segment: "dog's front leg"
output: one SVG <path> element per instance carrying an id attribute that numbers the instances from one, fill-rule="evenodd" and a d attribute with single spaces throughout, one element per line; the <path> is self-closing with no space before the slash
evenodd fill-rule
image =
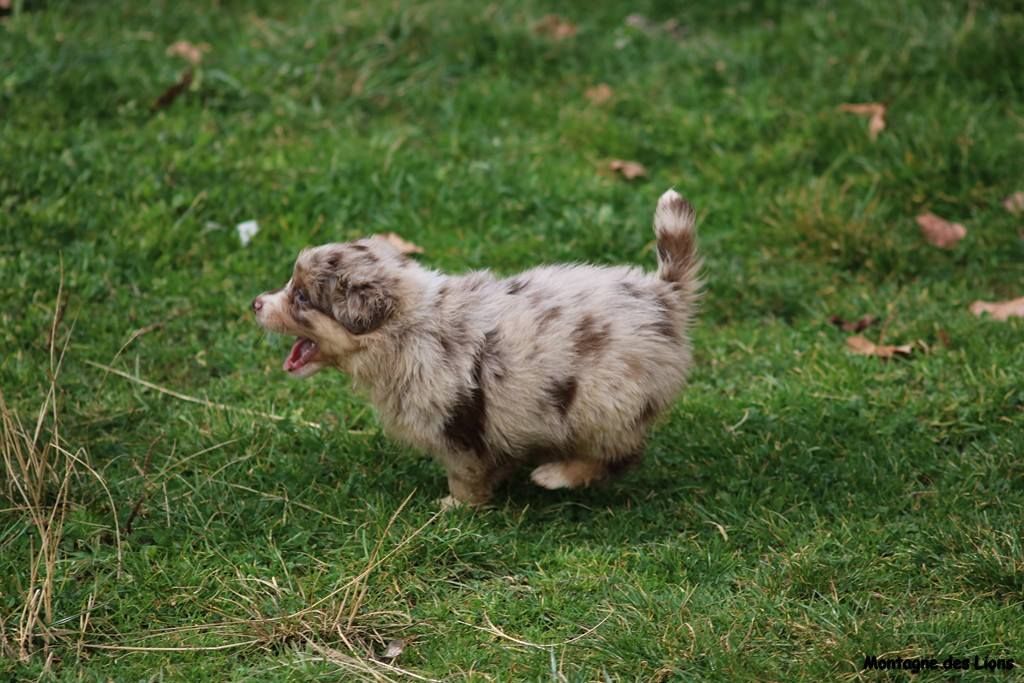
<path id="1" fill-rule="evenodd" d="M 477 507 L 483 506 L 490 501 L 495 485 L 506 477 L 511 468 L 505 465 L 500 465 L 484 462 L 468 462 L 462 459 L 448 458 L 444 463 L 447 473 L 449 489 L 449 495 L 441 501 L 442 508 L 447 508 L 465 505 Z"/>

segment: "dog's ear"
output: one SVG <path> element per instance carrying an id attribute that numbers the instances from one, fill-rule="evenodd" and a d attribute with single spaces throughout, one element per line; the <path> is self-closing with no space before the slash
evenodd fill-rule
<path id="1" fill-rule="evenodd" d="M 396 305 L 395 297 L 382 285 L 375 283 L 346 283 L 339 280 L 334 291 L 332 306 L 333 317 L 353 335 L 362 335 L 378 329 L 394 312 Z"/>

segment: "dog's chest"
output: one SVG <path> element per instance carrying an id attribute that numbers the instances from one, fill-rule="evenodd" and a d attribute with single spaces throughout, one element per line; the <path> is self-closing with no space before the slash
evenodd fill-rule
<path id="1" fill-rule="evenodd" d="M 372 399 L 385 432 L 391 437 L 414 447 L 431 452 L 438 452 L 444 449 L 444 441 L 442 431 L 445 408 L 437 401 L 433 401 L 419 388 L 405 387 L 389 393 L 374 393 Z"/>

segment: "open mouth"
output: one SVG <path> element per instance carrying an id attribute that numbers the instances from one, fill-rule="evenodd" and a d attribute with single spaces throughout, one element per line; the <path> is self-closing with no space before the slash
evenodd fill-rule
<path id="1" fill-rule="evenodd" d="M 318 345 L 312 340 L 305 338 L 297 339 L 283 365 L 283 369 L 289 373 L 293 373 L 297 372 L 311 362 L 317 357 L 319 350 Z"/>

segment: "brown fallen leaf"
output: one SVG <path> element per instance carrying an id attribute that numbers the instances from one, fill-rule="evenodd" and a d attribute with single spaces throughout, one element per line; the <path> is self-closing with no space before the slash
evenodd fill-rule
<path id="1" fill-rule="evenodd" d="M 187 69 L 182 74 L 178 81 L 157 98 L 151 106 L 151 111 L 156 111 L 167 107 L 173 103 L 176 99 L 188 89 L 192 82 L 193 78 L 193 74 L 191 69 Z"/>
<path id="2" fill-rule="evenodd" d="M 829 322 L 846 332 L 860 332 L 875 324 L 879 320 L 876 316 L 868 314 L 863 316 L 859 319 L 854 321 L 847 321 L 840 317 L 834 315 L 829 318 Z"/>
<path id="3" fill-rule="evenodd" d="M 166 53 L 169 56 L 175 56 L 183 58 L 194 66 L 198 65 L 202 60 L 206 52 L 210 51 L 211 46 L 207 43 L 194 44 L 185 40 L 180 40 L 173 43 L 167 48 Z"/>
<path id="4" fill-rule="evenodd" d="M 969 308 L 970 312 L 977 316 L 987 313 L 991 315 L 996 321 L 1005 321 L 1010 317 L 1024 317 L 1024 297 L 1020 297 L 1009 301 L 996 302 L 974 301 Z"/>
<path id="5" fill-rule="evenodd" d="M 533 25 L 534 32 L 539 35 L 558 41 L 564 40 L 573 37 L 577 32 L 577 26 L 565 18 L 555 14 L 548 14 Z"/>
<path id="6" fill-rule="evenodd" d="M 887 359 L 890 358 L 911 355 L 913 348 L 913 344 L 897 345 L 883 345 L 877 344 L 860 335 L 856 335 L 847 338 L 846 342 L 848 349 L 854 353 L 862 355 L 869 355 Z"/>
<path id="7" fill-rule="evenodd" d="M 872 141 L 876 140 L 880 132 L 885 129 L 886 125 L 885 117 L 887 110 L 886 104 L 881 103 L 864 103 L 850 104 L 848 103 L 839 105 L 839 110 L 845 112 L 863 116 L 869 116 L 869 136 Z"/>
<path id="8" fill-rule="evenodd" d="M 664 32 L 673 38 L 680 41 L 684 38 L 685 32 L 683 27 L 682 27 L 677 19 L 671 18 L 662 23 L 661 28 Z"/>
<path id="9" fill-rule="evenodd" d="M 1012 214 L 1016 215 L 1024 212 L 1024 191 L 1017 191 L 1005 198 L 1002 203 L 1005 209 Z"/>
<path id="10" fill-rule="evenodd" d="M 376 235 L 376 237 L 383 239 L 392 245 L 403 255 L 420 254 L 424 253 L 424 249 L 420 246 L 406 240 L 394 232 L 390 232 Z"/>
<path id="11" fill-rule="evenodd" d="M 628 180 L 632 180 L 639 177 L 644 177 L 648 174 L 646 168 L 640 162 L 615 159 L 609 162 L 608 166 L 609 170 L 619 173 L 623 177 Z"/>
<path id="12" fill-rule="evenodd" d="M 635 13 L 627 16 L 625 20 L 626 25 L 642 32 L 651 37 L 662 37 L 666 35 L 680 42 L 684 38 L 685 34 L 684 28 L 680 25 L 677 19 L 671 18 L 660 24 L 656 23 L 644 15 Z"/>
<path id="13" fill-rule="evenodd" d="M 927 212 L 916 217 L 917 222 L 926 240 L 931 244 L 939 248 L 948 249 L 954 246 L 967 235 L 966 229 L 962 224 L 949 222 L 934 214 Z"/>
<path id="14" fill-rule="evenodd" d="M 585 90 L 585 97 L 594 105 L 601 105 L 609 101 L 613 96 L 613 91 L 611 87 L 604 83 L 602 83 Z"/>
<path id="15" fill-rule="evenodd" d="M 395 639 L 389 641 L 384 652 L 380 656 L 380 660 L 389 661 L 396 659 L 404 650 L 406 646 L 406 641 L 402 639 Z"/>
<path id="16" fill-rule="evenodd" d="M 627 16 L 625 20 L 626 25 L 649 34 L 655 33 L 657 29 L 653 21 L 652 21 L 645 16 L 640 14 L 635 13 Z"/>

